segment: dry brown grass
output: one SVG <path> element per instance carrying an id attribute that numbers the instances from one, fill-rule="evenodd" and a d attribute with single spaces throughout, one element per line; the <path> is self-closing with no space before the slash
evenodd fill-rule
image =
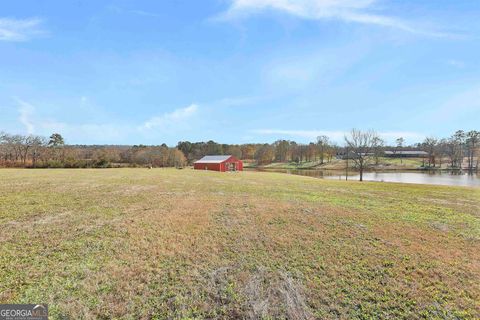
<path id="1" fill-rule="evenodd" d="M 339 318 L 424 318 L 471 319 L 480 317 L 480 218 L 477 211 L 480 195 L 479 189 L 329 181 L 270 173 L 225 174 L 184 170 L 113 169 L 109 170 L 0 170 L 0 302 L 48 302 L 54 319 L 63 317 L 93 319 L 126 318 L 130 319 L 199 318 L 221 319 L 234 318 L 286 318 L 290 319 Z"/>

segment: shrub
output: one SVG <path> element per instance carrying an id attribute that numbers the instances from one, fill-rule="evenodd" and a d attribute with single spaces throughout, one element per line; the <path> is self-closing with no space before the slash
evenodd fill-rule
<path id="1" fill-rule="evenodd" d="M 46 166 L 48 168 L 63 168 L 64 166 L 62 162 L 57 160 L 48 160 Z"/>

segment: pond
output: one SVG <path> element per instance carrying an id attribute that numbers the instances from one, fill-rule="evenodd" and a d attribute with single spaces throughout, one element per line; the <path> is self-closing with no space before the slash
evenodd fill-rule
<path id="1" fill-rule="evenodd" d="M 363 179 L 366 181 L 389 182 L 424 184 L 460 186 L 480 187 L 480 175 L 476 174 L 470 175 L 464 172 L 428 171 L 391 171 L 389 172 L 364 172 Z M 279 169 L 257 169 L 248 169 L 246 170 L 273 172 L 279 172 L 283 173 L 307 176 L 318 178 L 340 180 L 345 180 L 345 171 L 331 170 L 317 170 Z M 358 172 L 349 172 L 348 176 L 348 180 L 359 180 L 359 176 Z"/>

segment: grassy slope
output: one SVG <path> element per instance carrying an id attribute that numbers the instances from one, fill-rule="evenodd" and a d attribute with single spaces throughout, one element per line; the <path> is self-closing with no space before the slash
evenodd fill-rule
<path id="1" fill-rule="evenodd" d="M 88 318 L 178 318 L 287 316 L 291 318 L 366 318 L 370 317 L 391 318 L 480 318 L 480 189 L 434 186 L 329 181 L 282 174 L 249 172 L 230 174 L 185 170 L 110 169 L 106 170 L 0 170 L 0 302 L 33 303 L 48 302 L 54 319 L 63 315 Z"/>
<path id="2" fill-rule="evenodd" d="M 316 169 L 339 170 L 344 170 L 346 166 L 346 161 L 344 160 L 333 159 L 331 162 L 325 162 L 322 166 L 319 161 L 314 161 L 297 163 L 293 162 L 276 162 L 263 166 L 263 168 L 274 169 Z M 370 164 L 368 168 L 379 170 L 418 170 L 422 169 L 422 158 L 406 158 L 402 159 L 398 158 L 385 158 L 381 157 L 378 165 Z M 249 163 L 244 167 L 257 167 L 256 164 Z M 350 159 L 349 166 L 351 167 L 355 164 Z M 445 163 L 442 168 L 446 168 Z"/>

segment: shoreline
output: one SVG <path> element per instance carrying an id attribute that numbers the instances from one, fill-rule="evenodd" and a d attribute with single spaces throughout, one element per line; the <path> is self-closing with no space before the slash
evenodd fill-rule
<path id="1" fill-rule="evenodd" d="M 376 172 L 381 171 L 385 172 L 402 171 L 414 171 L 427 172 L 431 171 L 442 172 L 468 172 L 468 169 L 452 168 L 404 168 L 395 167 L 397 168 L 379 167 L 369 167 L 364 170 L 366 172 Z M 280 166 L 276 167 L 258 166 L 244 166 L 244 169 L 249 170 L 267 170 L 271 171 L 278 170 L 290 170 L 313 171 L 345 171 L 347 168 L 332 168 L 310 167 L 296 167 Z M 356 167 L 349 167 L 347 171 L 359 171 Z M 476 169 L 472 172 L 477 173 Z"/>

